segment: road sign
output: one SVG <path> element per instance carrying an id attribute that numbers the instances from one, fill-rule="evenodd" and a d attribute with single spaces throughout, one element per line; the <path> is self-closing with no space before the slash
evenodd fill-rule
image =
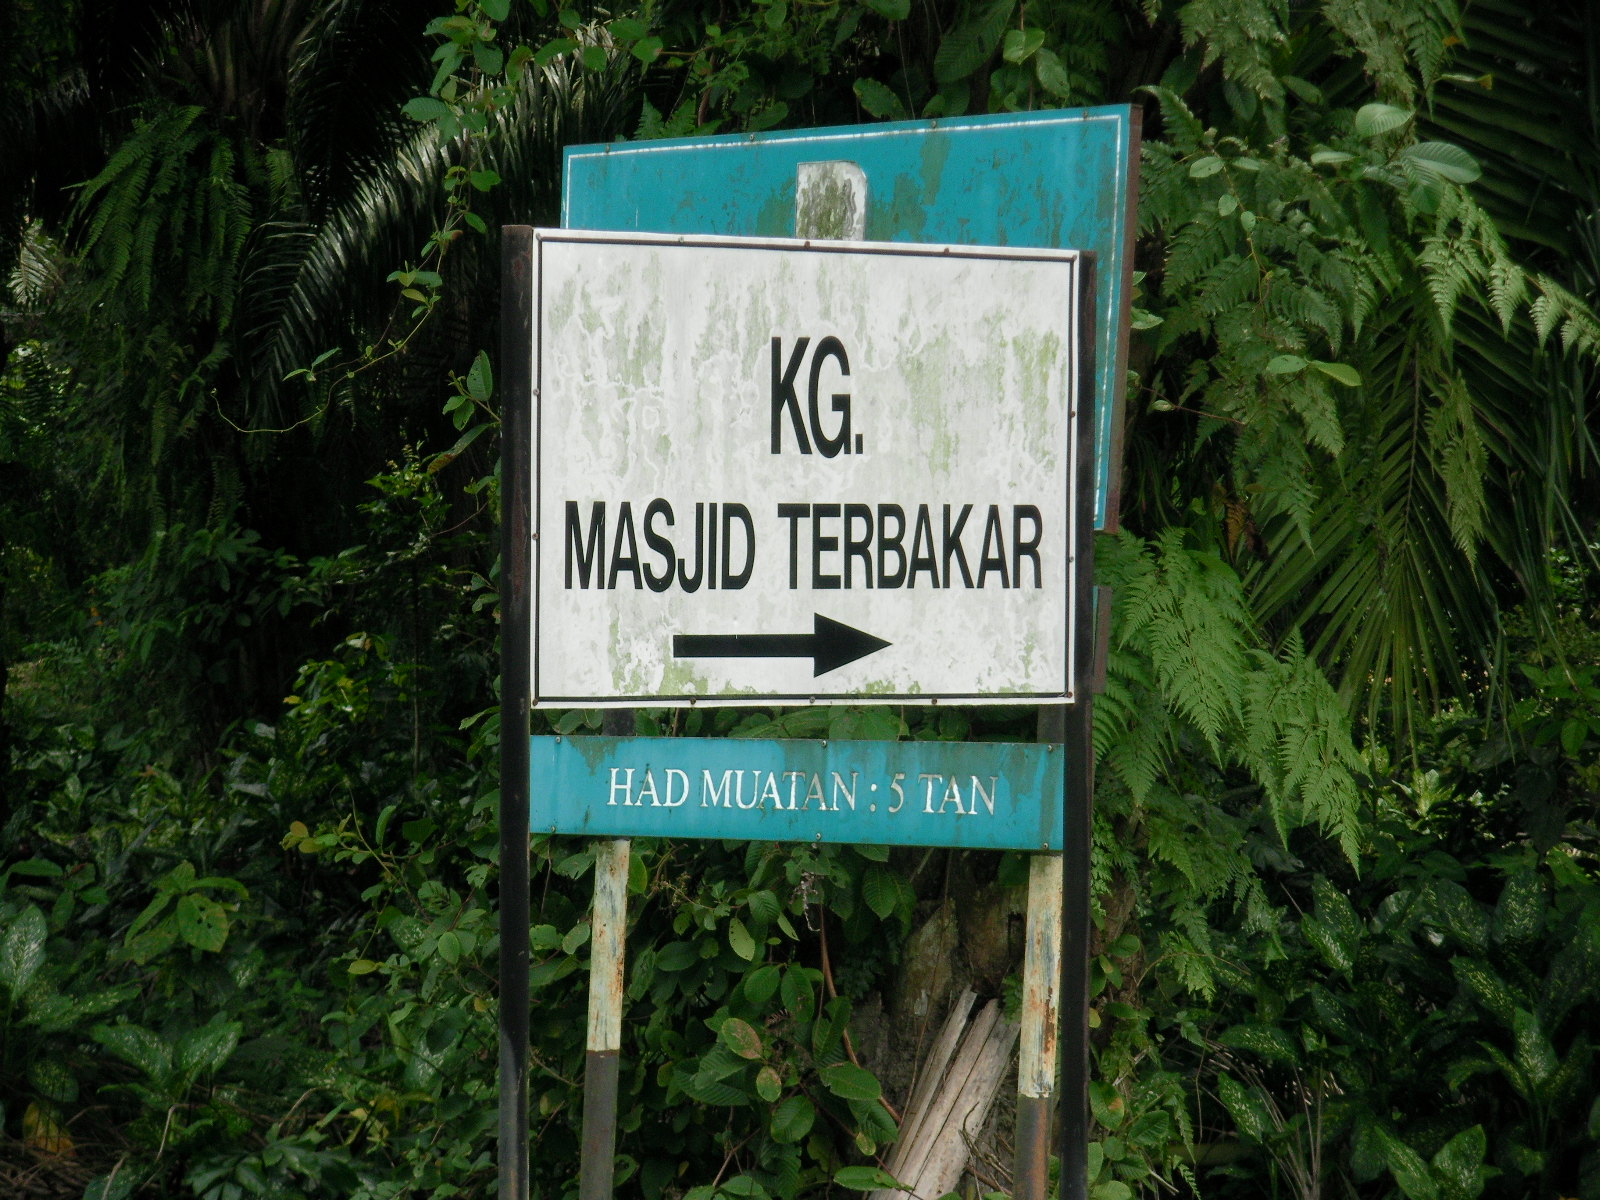
<path id="1" fill-rule="evenodd" d="M 1070 701 L 1077 676 L 1073 625 L 1087 494 L 1089 359 L 1091 263 L 1074 251 L 795 241 L 540 230 L 536 233 L 534 346 L 533 703 L 554 706 L 729 704 L 814 701 L 1018 703 Z"/>
<path id="2" fill-rule="evenodd" d="M 532 738 L 531 763 L 538 831 L 587 836 L 638 836 L 1059 851 L 1062 847 L 1063 748 L 1059 745 L 981 743 L 702 738 L 622 738 L 585 736 Z"/>
<path id="3" fill-rule="evenodd" d="M 1079 248 L 1096 256 L 1096 459 L 1095 528 L 1115 528 L 1121 453 L 1121 399 L 1125 380 L 1139 138 L 1139 109 L 1113 106 L 570 147 L 564 152 L 563 225 L 569 228 L 783 237 L 794 235 L 800 175 L 806 166 L 844 162 L 860 176 L 864 223 L 861 238 L 883 241 L 947 244 Z"/>

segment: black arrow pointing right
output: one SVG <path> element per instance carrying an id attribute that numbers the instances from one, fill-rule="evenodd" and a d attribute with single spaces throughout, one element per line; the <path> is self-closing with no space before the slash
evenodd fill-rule
<path id="1" fill-rule="evenodd" d="M 813 658 L 815 676 L 819 676 L 889 646 L 889 642 L 818 614 L 814 614 L 814 630 L 808 634 L 682 634 L 673 636 L 673 657 L 680 658 Z"/>

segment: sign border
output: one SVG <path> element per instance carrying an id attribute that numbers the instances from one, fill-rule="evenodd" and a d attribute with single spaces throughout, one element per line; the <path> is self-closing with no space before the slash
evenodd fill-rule
<path id="1" fill-rule="evenodd" d="M 1098 482 L 1094 468 L 1095 373 L 1094 316 L 1095 261 L 1093 251 L 1021 246 L 997 247 L 919 243 L 850 241 L 535 228 L 532 266 L 531 365 L 532 410 L 529 430 L 531 534 L 528 551 L 531 582 L 528 669 L 530 708 L 709 707 L 840 704 L 997 705 L 1073 704 L 1081 681 L 1080 647 L 1072 632 L 1085 616 L 1081 563 L 1092 552 L 1085 514 L 1093 516 Z M 611 244 L 918 258 L 1035 261 L 1071 264 L 1073 280 L 1063 300 L 1068 328 L 1075 332 L 1075 359 L 1069 381 L 1065 553 L 1061 572 L 1065 625 L 1059 632 L 1065 644 L 1062 689 L 996 693 L 952 692 L 859 693 L 850 691 L 756 692 L 705 695 L 661 694 L 595 695 L 541 693 L 540 666 L 543 521 L 541 487 L 543 456 L 543 247 L 547 244 Z"/>

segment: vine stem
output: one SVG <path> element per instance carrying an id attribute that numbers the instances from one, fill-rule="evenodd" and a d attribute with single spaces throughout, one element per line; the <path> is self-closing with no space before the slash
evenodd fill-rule
<path id="1" fill-rule="evenodd" d="M 820 960 L 824 983 L 830 999 L 838 999 L 838 993 L 833 977 L 826 928 L 826 912 L 819 904 L 818 909 L 818 927 L 820 950 Z M 848 1029 L 841 1030 L 843 1046 L 851 1063 L 859 1069 L 863 1069 L 853 1046 Z M 878 1101 L 899 1127 L 902 1121 L 901 1115 L 880 1092 Z"/>

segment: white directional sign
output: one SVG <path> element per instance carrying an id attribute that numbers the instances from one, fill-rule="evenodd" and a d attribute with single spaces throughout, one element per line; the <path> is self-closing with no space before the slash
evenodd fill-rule
<path id="1" fill-rule="evenodd" d="M 1085 262 L 1077 252 L 538 230 L 536 237 L 532 703 L 569 706 L 840 702 L 1058 703 L 1073 698 L 1074 575 L 1081 507 L 1078 460 Z"/>

